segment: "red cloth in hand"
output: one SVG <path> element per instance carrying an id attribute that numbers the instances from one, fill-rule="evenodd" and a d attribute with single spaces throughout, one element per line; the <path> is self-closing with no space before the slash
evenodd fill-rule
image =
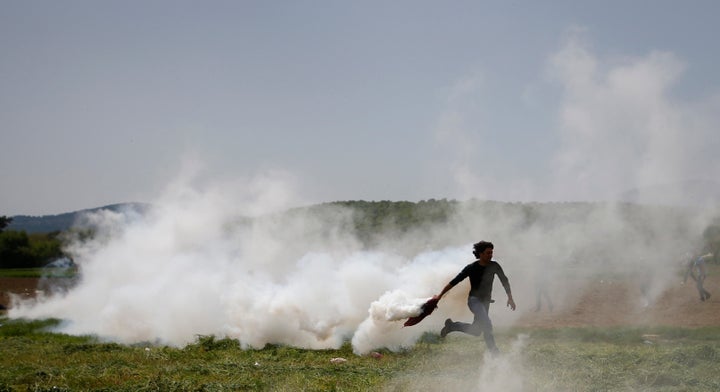
<path id="1" fill-rule="evenodd" d="M 438 301 L 439 303 L 439 298 L 433 297 L 424 303 L 421 307 L 421 312 L 418 316 L 410 317 L 404 324 L 404 326 L 411 326 L 417 324 L 432 313 L 437 307 Z"/>

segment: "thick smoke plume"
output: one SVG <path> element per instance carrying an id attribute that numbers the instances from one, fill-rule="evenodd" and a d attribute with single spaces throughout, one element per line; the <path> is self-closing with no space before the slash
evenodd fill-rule
<path id="1" fill-rule="evenodd" d="M 357 351 L 362 352 L 379 346 L 372 342 L 373 328 L 357 329 L 368 316 L 368 307 L 386 292 L 406 288 L 408 297 L 402 299 L 403 306 L 412 305 L 414 297 L 430 296 L 454 268 L 448 261 L 457 258 L 452 252 L 420 254 L 412 258 L 395 254 L 363 250 L 358 241 L 341 227 L 351 216 L 342 209 L 326 209 L 321 213 L 298 212 L 290 218 L 271 212 L 275 205 L 266 210 L 258 209 L 259 201 L 271 196 L 254 189 L 256 217 L 251 218 L 240 208 L 231 208 L 234 200 L 247 200 L 250 196 L 236 193 L 237 187 L 214 188 L 198 191 L 187 183 L 177 182 L 146 216 L 103 211 L 85 218 L 98 228 L 93 240 L 77 240 L 69 250 L 81 274 L 78 285 L 67 292 L 33 302 L 18 302 L 11 308 L 10 317 L 57 317 L 65 320 L 60 331 L 73 334 L 96 334 L 103 338 L 125 343 L 146 342 L 181 345 L 194 341 L 199 334 L 238 338 L 244 347 L 261 347 L 270 342 L 310 348 L 336 348 L 354 336 L 369 341 Z M 401 323 L 387 321 L 404 343 L 410 345 L 423 328 L 400 332 Z M 282 179 L 263 179 L 250 184 L 263 183 L 272 194 L 283 188 Z M 339 222 L 337 228 L 326 228 L 327 221 Z"/>
<path id="2" fill-rule="evenodd" d="M 16 302 L 10 312 L 11 317 L 55 317 L 65 320 L 60 331 L 73 334 L 91 334 L 122 343 L 150 342 L 181 346 L 194 341 L 199 334 L 237 338 L 244 347 L 260 348 L 270 342 L 314 349 L 338 347 L 350 339 L 358 355 L 383 347 L 395 350 L 411 346 L 426 331 L 438 332 L 444 318 L 469 319 L 465 303 L 468 288 L 461 284 L 442 300 L 437 311 L 417 326 L 402 328 L 404 318 L 417 314 L 420 304 L 436 293 L 466 264 L 472 261 L 471 244 L 481 238 L 495 241 L 497 255 L 511 280 L 520 311 L 512 313 L 503 306 L 505 301 L 503 290 L 496 288 L 497 305 L 491 310 L 496 325 L 507 325 L 532 307 L 535 274 L 538 270 L 553 271 L 560 277 L 551 282 L 559 305 L 568 288 L 566 272 L 589 277 L 600 272 L 624 272 L 650 260 L 655 265 L 644 272 L 673 270 L 690 240 L 677 234 L 693 235 L 703 226 L 691 218 L 675 221 L 662 214 L 645 216 L 642 226 L 635 225 L 614 205 L 598 204 L 573 216 L 571 206 L 559 206 L 568 216 L 559 222 L 556 215 L 537 216 L 531 225 L 524 211 L 503 203 L 463 203 L 446 225 L 389 237 L 393 240 L 372 250 L 365 249 L 348 228 L 352 212 L 330 205 L 322 209 L 303 209 L 283 214 L 263 211 L 252 219 L 238 212 L 230 215 L 232 201 L 246 197 L 214 188 L 206 191 L 175 185 L 148 215 L 124 214 L 106 211 L 86 217 L 97 225 L 98 232 L 92 240 L 77 240 L 69 250 L 81 274 L 76 288 L 35 302 Z M 660 289 L 666 276 L 649 275 Z M 273 193 L 283 186 L 275 183 L 268 188 Z M 437 249 L 427 249 L 428 244 L 436 244 Z"/>
<path id="3" fill-rule="evenodd" d="M 586 282 L 608 276 L 641 277 L 646 291 L 643 305 L 651 304 L 676 277 L 685 253 L 698 251 L 703 231 L 716 212 L 711 209 L 602 203 L 514 204 L 471 201 L 472 196 L 517 195 L 515 187 L 500 189 L 511 182 L 493 177 L 493 160 L 480 153 L 487 135 L 474 135 L 462 120 L 463 112 L 453 112 L 453 131 L 442 134 L 466 146 L 452 163 L 456 175 L 455 191 L 465 200 L 443 224 L 400 233 L 389 230 L 385 240 L 368 249 L 352 229 L 353 211 L 334 206 L 318 209 L 286 209 L 303 203 L 296 196 L 294 178 L 278 172 L 240 183 L 218 185 L 176 181 L 148 214 L 102 212 L 86 218 L 99 228 L 93 240 L 79 239 L 68 249 L 82 274 L 77 285 L 69 291 L 33 302 L 15 302 L 10 317 L 55 317 L 65 320 L 60 331 L 73 334 L 96 334 L 106 339 L 125 343 L 144 342 L 184 345 L 204 334 L 237 338 L 244 347 L 262 347 L 270 342 L 309 348 L 335 348 L 349 340 L 358 354 L 382 347 L 397 349 L 410 346 L 426 331 L 438 332 L 445 318 L 470 319 L 466 305 L 467 281 L 449 292 L 433 315 L 414 327 L 402 328 L 402 318 L 414 314 L 421 302 L 435 294 L 472 259 L 471 244 L 481 239 L 495 242 L 495 256 L 508 274 L 519 310 L 507 310 L 503 291 L 497 287 L 491 317 L 496 326 L 509 325 L 534 307 L 537 282 L 545 282 L 558 308 L 574 305 Z M 681 181 L 717 169 L 717 102 L 682 105 L 668 92 L 683 69 L 683 63 L 670 53 L 654 52 L 645 57 L 625 59 L 617 66 L 605 64 L 575 35 L 549 61 L 549 74 L 561 87 L 558 119 L 560 141 L 549 179 L 520 181 L 523 194 L 542 194 L 538 190 L 546 187 L 553 200 L 605 200 L 621 191 L 650 184 Z M 474 93 L 475 83 L 465 83 L 463 94 Z M 652 195 L 639 191 L 641 201 Z M 483 174 L 469 169 L 482 166 Z"/>

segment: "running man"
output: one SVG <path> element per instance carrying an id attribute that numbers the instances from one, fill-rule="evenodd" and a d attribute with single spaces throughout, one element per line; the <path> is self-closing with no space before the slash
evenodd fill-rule
<path id="1" fill-rule="evenodd" d="M 711 252 L 707 254 L 690 260 L 684 277 L 683 284 L 687 281 L 688 276 L 692 277 L 692 279 L 696 281 L 696 286 L 702 302 L 709 299 L 711 295 L 708 291 L 704 289 L 703 284 L 706 277 L 706 262 L 714 256 Z"/>
<path id="2" fill-rule="evenodd" d="M 477 336 L 483 335 L 487 348 L 494 354 L 499 352 L 494 339 L 491 321 L 489 317 L 489 303 L 494 302 L 491 298 L 494 276 L 498 276 L 508 297 L 507 304 L 514 312 L 516 308 L 511 292 L 509 281 L 499 264 L 492 260 L 494 246 L 491 242 L 481 241 L 473 245 L 473 251 L 476 261 L 467 265 L 456 277 L 449 282 L 435 298 L 440 299 L 451 289 L 460 282 L 469 277 L 471 286 L 467 302 L 468 306 L 474 317 L 472 323 L 454 322 L 449 318 L 445 320 L 445 324 L 440 333 L 441 337 L 445 337 L 450 332 L 457 331 Z"/>

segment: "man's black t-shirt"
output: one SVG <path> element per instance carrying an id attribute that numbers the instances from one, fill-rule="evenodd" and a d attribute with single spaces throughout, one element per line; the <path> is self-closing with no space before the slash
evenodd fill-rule
<path id="1" fill-rule="evenodd" d="M 469 277 L 471 286 L 469 296 L 473 296 L 483 301 L 490 301 L 494 279 L 494 276 L 497 275 L 501 282 L 507 294 L 510 295 L 511 291 L 508 279 L 504 273 L 500 265 L 496 261 L 491 261 L 485 266 L 480 265 L 477 260 L 464 268 L 455 278 L 450 281 L 451 286 L 455 286 L 467 277 Z"/>

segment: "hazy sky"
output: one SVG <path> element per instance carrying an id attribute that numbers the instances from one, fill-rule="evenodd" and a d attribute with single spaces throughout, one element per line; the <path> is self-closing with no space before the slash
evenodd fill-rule
<path id="1" fill-rule="evenodd" d="M 219 181 L 254 183 L 268 177 L 286 183 L 307 203 L 349 199 L 414 201 L 431 198 L 477 198 L 513 201 L 595 200 L 613 197 L 633 187 L 691 179 L 713 179 L 720 170 L 720 53 L 717 49 L 719 2 L 711 1 L 205 1 L 0 1 L 0 215 L 58 213 L 128 201 L 152 202 L 177 177 L 192 167 L 201 185 Z"/>

